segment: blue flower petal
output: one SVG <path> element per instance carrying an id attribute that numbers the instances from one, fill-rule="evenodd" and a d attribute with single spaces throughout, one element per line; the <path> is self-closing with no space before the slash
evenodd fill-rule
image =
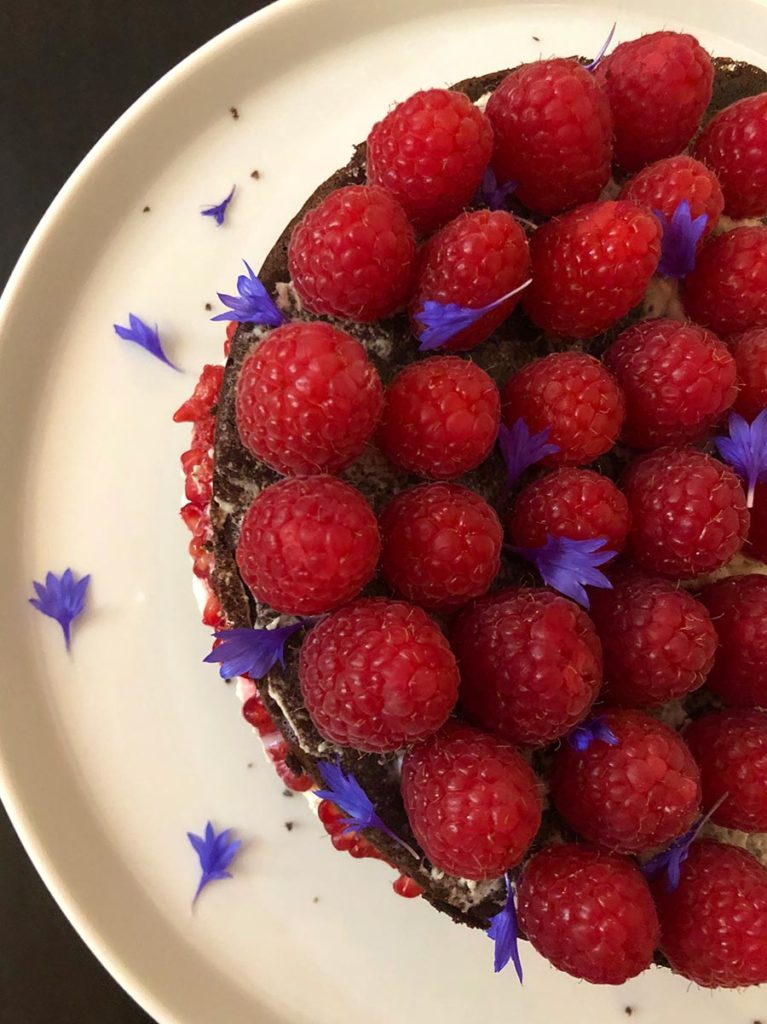
<path id="1" fill-rule="evenodd" d="M 670 219 L 657 209 L 652 211 L 660 223 L 663 231 L 661 242 L 661 254 L 657 269 L 659 275 L 676 279 L 684 278 L 692 272 L 695 267 L 698 244 L 706 228 L 708 217 L 705 212 L 692 220 L 689 200 L 681 200 Z"/>
<path id="2" fill-rule="evenodd" d="M 617 27 L 617 22 L 614 22 L 607 38 L 595 58 L 589 63 L 584 66 L 586 70 L 593 73 L 602 61 L 611 43 Z"/>
<path id="3" fill-rule="evenodd" d="M 218 293 L 220 301 L 230 307 L 229 311 L 218 314 L 210 319 L 214 321 L 227 321 L 249 322 L 266 326 L 277 327 L 285 322 L 285 318 L 247 262 L 243 261 L 249 275 L 239 275 L 237 282 L 238 296 Z"/>
<path id="4" fill-rule="evenodd" d="M 187 836 L 198 857 L 201 871 L 201 877 L 192 901 L 193 906 L 201 892 L 210 882 L 232 877 L 231 873 L 227 870 L 242 845 L 242 840 L 231 840 L 232 829 L 228 829 L 217 835 L 211 822 L 207 822 L 204 832 L 204 837 L 188 832 Z"/>
<path id="5" fill-rule="evenodd" d="M 227 679 L 243 675 L 256 679 L 262 679 L 277 663 L 284 665 L 285 644 L 290 637 L 316 620 L 306 618 L 286 626 L 270 629 L 250 629 L 244 628 L 219 630 L 214 633 L 215 638 L 221 641 L 203 661 L 207 663 L 220 663 L 220 677 Z"/>
<path id="6" fill-rule="evenodd" d="M 233 185 L 229 194 L 220 203 L 202 209 L 201 215 L 214 218 L 217 225 L 219 226 L 223 225 L 227 209 L 235 194 L 236 186 Z"/>
<path id="7" fill-rule="evenodd" d="M 67 650 L 71 647 L 71 624 L 84 610 L 88 585 L 91 577 L 87 574 L 77 581 L 71 569 L 66 569 L 60 579 L 51 572 L 46 573 L 45 585 L 33 580 L 33 587 L 38 597 L 29 599 L 29 603 L 39 612 L 56 620 L 62 628 Z"/>
<path id="8" fill-rule="evenodd" d="M 584 586 L 592 586 L 603 589 L 612 589 L 612 583 L 597 567 L 611 560 L 618 553 L 606 547 L 607 541 L 603 538 L 575 539 L 547 534 L 545 545 L 535 548 L 513 547 L 513 551 L 535 565 L 546 584 L 585 607 L 589 608 L 589 598 Z"/>
<path id="9" fill-rule="evenodd" d="M 508 874 L 505 879 L 507 892 L 507 900 L 503 909 L 491 918 L 490 925 L 487 930 L 488 936 L 495 942 L 494 961 L 494 970 L 497 974 L 512 960 L 520 983 L 523 981 L 523 972 L 518 945 L 518 928 L 514 892 Z"/>
<path id="10" fill-rule="evenodd" d="M 571 730 L 567 735 L 567 741 L 574 750 L 582 752 L 588 749 L 593 742 L 600 741 L 611 746 L 617 746 L 619 741 L 603 716 L 598 716 L 582 722 Z"/>
<path id="11" fill-rule="evenodd" d="M 499 428 L 498 442 L 507 470 L 509 486 L 514 486 L 526 469 L 547 457 L 560 451 L 559 446 L 548 442 L 550 431 L 548 427 L 536 434 L 532 434 L 525 420 L 520 417 L 510 429 L 503 422 Z"/>
<path id="12" fill-rule="evenodd" d="M 175 370 L 180 369 L 171 362 L 165 354 L 161 343 L 157 326 L 151 327 L 130 312 L 129 317 L 129 328 L 117 324 L 113 325 L 115 332 L 121 339 L 133 342 L 137 344 L 159 360 Z"/>
<path id="13" fill-rule="evenodd" d="M 719 436 L 712 439 L 720 455 L 748 485 L 747 504 L 750 509 L 753 505 L 756 485 L 761 482 L 767 482 L 767 410 L 762 410 L 750 425 L 739 413 L 731 412 L 729 419 L 729 436 Z"/>
<path id="14" fill-rule="evenodd" d="M 419 340 L 419 351 L 428 351 L 441 347 L 457 334 L 471 326 L 487 313 L 498 307 L 530 285 L 531 278 L 496 300 L 478 308 L 471 308 L 453 303 L 442 303 L 427 299 L 413 316 L 417 325 L 416 334 Z"/>

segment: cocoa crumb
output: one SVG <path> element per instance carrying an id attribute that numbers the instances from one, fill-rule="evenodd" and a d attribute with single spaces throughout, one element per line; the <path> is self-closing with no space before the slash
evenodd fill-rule
<path id="1" fill-rule="evenodd" d="M 260 177 L 260 171 L 256 169 L 251 172 L 250 177 L 255 180 L 258 180 Z"/>
<path id="2" fill-rule="evenodd" d="M 206 311 L 212 311 L 212 307 L 211 303 L 207 302 L 206 302 L 204 307 Z"/>
<path id="3" fill-rule="evenodd" d="M 318 896 L 314 896 L 312 901 L 315 905 L 316 904 L 320 902 L 320 898 Z"/>
<path id="4" fill-rule="evenodd" d="M 628 1016 L 632 1016 L 634 1012 L 633 1007 L 629 1006 L 626 1006 L 624 1010 L 625 1014 Z"/>
<path id="5" fill-rule="evenodd" d="M 283 796 L 287 798 L 292 798 L 294 797 L 294 793 L 293 791 L 288 789 L 284 789 L 283 792 Z"/>
<path id="6" fill-rule="evenodd" d="M 533 35 L 532 38 L 534 41 L 539 42 L 540 42 L 540 37 Z"/>
<path id="7" fill-rule="evenodd" d="M 294 826 L 294 822 L 290 821 L 286 821 L 284 824 L 287 831 L 290 832 L 293 830 Z"/>
<path id="8" fill-rule="evenodd" d="M 147 213 L 151 211 L 151 209 L 149 205 L 146 205 L 143 209 L 142 213 Z"/>
<path id="9" fill-rule="evenodd" d="M 230 106 L 230 113 L 233 119 L 238 120 L 240 116 L 238 109 L 234 106 Z"/>

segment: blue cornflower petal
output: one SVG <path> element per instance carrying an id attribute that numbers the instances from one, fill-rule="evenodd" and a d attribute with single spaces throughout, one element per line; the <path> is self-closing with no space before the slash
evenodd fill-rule
<path id="1" fill-rule="evenodd" d="M 531 434 L 526 422 L 523 418 L 518 418 L 511 429 L 504 424 L 499 427 L 498 443 L 507 469 L 509 486 L 514 486 L 526 469 L 548 456 L 560 451 L 559 446 L 548 442 L 550 431 L 548 427 L 536 434 Z"/>
<path id="2" fill-rule="evenodd" d="M 156 358 L 176 370 L 180 369 L 167 358 L 162 347 L 157 326 L 151 327 L 132 313 L 129 313 L 129 327 L 122 326 L 117 324 L 113 325 L 115 332 L 121 339 L 133 342 L 146 350 Z"/>
<path id="3" fill-rule="evenodd" d="M 237 186 L 232 186 L 230 193 L 218 204 L 201 209 L 201 215 L 214 218 L 217 225 L 219 226 L 223 225 L 227 209 L 232 200 Z"/>
<path id="4" fill-rule="evenodd" d="M 228 870 L 243 841 L 231 839 L 232 829 L 228 829 L 217 835 L 211 822 L 208 822 L 202 837 L 188 831 L 187 836 L 199 859 L 201 871 L 201 877 L 192 901 L 193 906 L 203 889 L 212 881 L 233 877 Z"/>
<path id="5" fill-rule="evenodd" d="M 38 611 L 56 620 L 61 625 L 67 650 L 71 647 L 71 623 L 84 611 L 87 589 L 91 578 L 88 574 L 76 580 L 71 569 L 67 569 L 59 579 L 51 571 L 46 574 L 45 585 L 33 580 L 33 585 L 37 598 L 29 598 L 29 603 Z"/>
<path id="6" fill-rule="evenodd" d="M 719 436 L 714 438 L 714 443 L 721 457 L 746 481 L 748 489 L 747 504 L 749 508 L 753 507 L 756 484 L 767 481 L 767 410 L 762 410 L 750 425 L 739 413 L 731 412 L 729 419 L 729 436 Z"/>
<path id="7" fill-rule="evenodd" d="M 226 321 L 249 322 L 266 326 L 277 327 L 285 322 L 285 318 L 247 262 L 243 261 L 248 274 L 239 276 L 237 282 L 238 295 L 234 296 L 218 292 L 218 296 L 223 304 L 229 306 L 229 311 L 218 314 L 210 319 L 214 321 Z"/>
<path id="8" fill-rule="evenodd" d="M 590 586 L 605 589 L 612 589 L 612 583 L 597 567 L 611 560 L 618 553 L 606 547 L 607 541 L 603 538 L 575 539 L 547 534 L 544 546 L 534 548 L 514 547 L 513 551 L 535 565 L 546 584 L 585 607 L 589 608 L 589 599 L 585 587 Z"/>

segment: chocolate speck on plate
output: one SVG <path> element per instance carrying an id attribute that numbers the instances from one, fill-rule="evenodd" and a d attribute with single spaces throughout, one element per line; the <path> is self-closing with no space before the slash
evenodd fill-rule
<path id="1" fill-rule="evenodd" d="M 291 821 L 286 821 L 284 824 L 287 831 L 290 832 L 293 830 L 294 826 L 295 823 Z"/>
<path id="2" fill-rule="evenodd" d="M 540 42 L 540 37 L 533 35 L 532 38 L 534 41 L 539 42 Z"/>
<path id="3" fill-rule="evenodd" d="M 239 119 L 240 115 L 238 109 L 234 106 L 230 106 L 230 113 L 233 119 L 235 120 Z"/>
<path id="4" fill-rule="evenodd" d="M 207 302 L 206 302 L 204 307 L 206 311 L 211 311 L 212 307 L 211 303 Z"/>
<path id="5" fill-rule="evenodd" d="M 142 213 L 147 213 L 151 211 L 151 209 L 149 205 L 146 205 L 143 209 Z"/>
<path id="6" fill-rule="evenodd" d="M 260 178 L 260 171 L 256 169 L 255 169 L 251 172 L 250 176 L 252 179 L 257 180 Z"/>
<path id="7" fill-rule="evenodd" d="M 287 798 L 293 798 L 294 796 L 295 795 L 293 791 L 288 789 L 284 789 L 283 792 L 283 796 Z"/>

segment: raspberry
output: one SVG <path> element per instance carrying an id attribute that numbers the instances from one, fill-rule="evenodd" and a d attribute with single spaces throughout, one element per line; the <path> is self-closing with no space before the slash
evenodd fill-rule
<path id="1" fill-rule="evenodd" d="M 201 421 L 212 415 L 218 401 L 223 381 L 224 371 L 224 365 L 205 365 L 198 380 L 192 396 L 180 406 L 173 416 L 174 422 L 196 422 Z"/>
<path id="2" fill-rule="evenodd" d="M 717 633 L 719 644 L 714 666 L 708 678 L 708 687 L 727 705 L 745 707 L 757 705 L 767 707 L 767 577 L 755 573 L 721 580 L 705 587 L 698 596 L 710 613 Z"/>
<path id="3" fill-rule="evenodd" d="M 648 884 L 631 859 L 584 846 L 567 843 L 548 847 L 532 857 L 525 866 L 517 888 L 520 923 L 532 946 L 559 970 L 595 984 L 620 984 L 638 974 L 650 965 L 661 932 Z"/>
<path id="4" fill-rule="evenodd" d="M 396 465 L 422 476 L 444 479 L 459 476 L 483 462 L 495 443 L 500 417 L 500 399 L 496 385 L 486 372 L 476 365 L 456 357 L 433 357 L 403 368 L 388 386 L 378 439 L 382 451 Z"/>
<path id="5" fill-rule="evenodd" d="M 209 447 L 203 448 L 193 448 L 183 453 L 180 459 L 185 479 L 185 496 L 187 500 L 200 506 L 207 506 L 211 500 L 213 473 L 213 462 Z"/>
<path id="6" fill-rule="evenodd" d="M 754 327 L 767 326 L 767 227 L 739 227 L 711 239 L 699 251 L 696 268 L 685 280 L 682 295 L 685 311 L 690 318 L 723 336 L 739 333 Z"/>
<path id="7" fill-rule="evenodd" d="M 621 333 L 605 354 L 604 361 L 617 379 L 626 399 L 626 417 L 622 434 L 624 441 L 635 448 L 650 449 L 665 445 L 680 444 L 700 438 L 716 423 L 724 411 L 732 405 L 736 395 L 736 364 L 727 347 L 710 331 L 692 324 L 661 318 L 634 324 Z"/>
<path id="8" fill-rule="evenodd" d="M 510 212 L 483 210 L 463 214 L 444 227 L 426 243 L 420 257 L 418 277 L 410 307 L 414 330 L 418 332 L 417 315 L 427 300 L 445 304 L 453 303 L 471 308 L 479 308 L 493 302 L 522 285 L 530 276 L 530 257 L 526 235 Z M 442 346 L 442 350 L 455 351 L 472 349 L 488 337 L 508 316 L 521 298 L 520 294 L 510 297 L 498 307 L 486 313 L 472 325 L 455 334 Z"/>
<path id="9" fill-rule="evenodd" d="M 293 231 L 288 248 L 288 264 L 293 286 L 305 306 L 314 313 L 342 317 L 361 322 L 370 322 L 395 313 L 405 305 L 412 281 L 416 244 L 413 230 L 402 207 L 387 191 L 375 186 L 348 186 L 330 193 L 319 205 L 305 214 Z"/>
<path id="10" fill-rule="evenodd" d="M 508 590 L 479 601 L 458 618 L 451 631 L 451 643 L 461 669 L 461 706 L 472 721 L 512 742 L 535 746 L 549 743 L 562 736 L 586 716 L 599 691 L 602 680 L 601 646 L 589 617 L 571 601 L 550 591 L 519 588 Z"/>
<path id="11" fill-rule="evenodd" d="M 577 465 L 591 462 L 614 446 L 622 425 L 624 416 L 624 399 L 616 381 L 600 362 L 592 357 L 578 352 L 560 352 L 535 360 L 510 377 L 502 392 L 504 421 L 510 428 L 521 416 L 533 434 L 549 428 L 548 441 L 559 446 L 560 451 L 544 460 L 549 465 Z"/>
<path id="12" fill-rule="evenodd" d="M 767 832 L 767 788 L 764 783 L 767 773 L 767 716 L 757 710 L 725 710 L 707 714 L 693 722 L 685 731 L 685 738 L 700 767 L 704 807 L 712 807 L 724 798 L 720 805 L 712 815 L 712 821 L 719 825 L 748 832 Z"/>
<path id="13" fill-rule="evenodd" d="M 717 643 L 716 633 L 705 607 L 686 592 L 665 581 L 640 577 L 617 581 L 613 589 L 592 592 L 591 614 L 601 641 L 604 656 L 607 699 L 613 703 L 632 706 L 657 706 L 684 696 L 701 686 L 712 666 Z"/>
<path id="14" fill-rule="evenodd" d="M 348 334 L 323 322 L 293 322 L 273 330 L 250 353 L 242 366 L 237 387 L 236 405 L 237 425 L 242 442 L 252 453 L 282 474 L 335 473 L 346 467 L 360 455 L 380 416 L 383 400 L 381 383 L 361 344 Z"/>
<path id="15" fill-rule="evenodd" d="M 755 490 L 754 502 L 750 513 L 751 523 L 748 537 L 747 552 L 750 556 L 763 561 L 767 561 L 767 484 L 758 484 Z"/>
<path id="16" fill-rule="evenodd" d="M 701 986 L 735 988 L 767 982 L 767 870 L 751 854 L 740 848 L 710 840 L 693 843 L 688 857 L 682 866 L 680 885 L 671 891 L 661 879 L 652 886 L 661 925 L 661 948 L 675 971 Z"/>
<path id="17" fill-rule="evenodd" d="M 499 571 L 503 531 L 496 512 L 476 493 L 461 485 L 439 483 L 422 485 L 399 494 L 386 507 L 379 518 L 382 540 L 382 574 L 391 588 L 408 600 L 427 608 L 443 610 L 457 607 L 486 592 Z"/>
<path id="18" fill-rule="evenodd" d="M 613 113 L 615 129 L 615 161 L 623 171 L 630 172 L 665 157 L 680 153 L 692 138 L 711 99 L 714 74 L 712 59 L 693 36 L 669 31 L 660 31 L 621 44 L 596 68 L 595 79 L 605 87 Z"/>
<path id="19" fill-rule="evenodd" d="M 562 468 L 544 476 L 524 489 L 515 500 L 508 522 L 508 528 L 513 545 L 520 547 L 537 547 L 545 545 L 547 535 L 583 539 L 605 538 L 607 548 L 620 552 L 625 545 L 630 523 L 627 499 L 610 479 L 590 470 L 571 468 Z"/>
<path id="20" fill-rule="evenodd" d="M 406 603 L 379 598 L 362 600 L 339 610 L 313 627 L 300 649 L 299 680 L 306 707 L 320 734 L 331 742 L 370 752 L 393 751 L 431 735 L 445 722 L 457 699 L 458 681 L 457 663 L 442 632 L 423 610 Z"/>
<path id="21" fill-rule="evenodd" d="M 424 892 L 423 888 L 410 877 L 401 873 L 393 884 L 394 892 L 403 897 L 410 899 L 420 896 Z"/>
<path id="22" fill-rule="evenodd" d="M 740 550 L 748 531 L 749 519 L 745 495 L 738 477 L 725 465 L 709 456 L 691 449 L 661 449 L 637 460 L 630 466 L 624 480 L 624 491 L 628 499 L 632 520 L 629 544 L 635 560 L 646 571 L 675 579 L 688 579 L 721 568 Z"/>
<path id="23" fill-rule="evenodd" d="M 524 65 L 511 72 L 494 91 L 487 105 L 487 113 L 495 133 L 493 164 L 499 182 L 519 182 L 515 195 L 529 208 L 548 216 L 598 197 L 609 177 L 612 152 L 612 119 L 608 101 L 591 74 L 571 59 L 553 59 Z"/>
<path id="24" fill-rule="evenodd" d="M 286 760 L 289 755 L 289 747 L 284 737 L 275 724 L 268 711 L 258 695 L 254 693 L 242 706 L 242 714 L 246 721 L 258 732 L 267 755 L 273 764 L 278 775 L 286 787 L 294 791 L 305 792 L 315 786 L 313 780 L 305 774 L 296 774 L 289 768 Z"/>
<path id="25" fill-rule="evenodd" d="M 525 309 L 536 325 L 547 331 L 574 338 L 589 338 L 614 325 L 642 299 L 659 260 L 661 231 L 660 223 L 651 213 L 623 200 L 592 203 L 578 208 L 560 218 L 544 223 L 533 235 L 530 243 L 533 283 L 525 292 L 523 302 Z"/>
<path id="26" fill-rule="evenodd" d="M 453 875 L 471 880 L 496 878 L 521 860 L 539 828 L 541 817 L 541 800 L 536 777 L 522 757 L 504 741 L 452 720 L 438 733 L 406 752 L 402 768 L 402 796 L 413 833 L 434 867 Z"/>
<path id="27" fill-rule="evenodd" d="M 373 576 L 380 551 L 380 540 L 375 516 L 362 495 L 351 486 L 332 477 L 319 476 L 284 480 L 266 488 L 255 499 L 244 517 L 236 552 L 236 560 L 243 579 L 256 599 L 283 613 L 310 615 L 325 612 L 354 598 Z"/>
<path id="28" fill-rule="evenodd" d="M 349 853 L 355 859 L 369 858 L 383 860 L 384 856 L 362 835 L 355 831 L 349 831 L 347 815 L 333 803 L 322 799 L 319 804 L 317 814 L 326 831 L 331 838 L 332 844 L 336 850 Z"/>
<path id="29" fill-rule="evenodd" d="M 730 339 L 737 371 L 738 392 L 734 409 L 751 422 L 767 405 L 767 328 L 755 328 Z"/>
<path id="30" fill-rule="evenodd" d="M 555 755 L 551 780 L 553 800 L 562 817 L 586 839 L 606 848 L 625 853 L 639 853 L 666 845 L 690 827 L 698 811 L 701 797 L 698 767 L 685 743 L 671 728 L 639 711 L 625 709 L 608 711 L 603 718 L 619 742 L 614 746 L 600 740 L 593 741 L 586 750 L 578 751 L 565 742 Z"/>
<path id="31" fill-rule="evenodd" d="M 374 126 L 367 140 L 367 179 L 370 184 L 384 187 L 398 200 L 416 228 L 428 233 L 458 214 L 472 199 L 479 186 L 492 153 L 493 134 L 489 119 L 462 93 L 445 89 L 432 89 L 419 92 L 399 104 Z"/>
<path id="32" fill-rule="evenodd" d="M 726 213 L 733 218 L 758 217 L 767 214 L 767 93 L 741 99 L 717 113 L 703 130 L 694 147 L 695 156 L 706 164 L 718 177 L 724 193 Z"/>
<path id="33" fill-rule="evenodd" d="M 724 204 L 722 191 L 716 176 L 702 163 L 685 154 L 664 159 L 650 165 L 625 184 L 620 193 L 620 198 L 665 215 L 670 220 L 681 202 L 685 200 L 689 203 L 691 216 L 693 220 L 704 213 L 707 217 L 703 238 L 709 234 L 721 216 Z"/>

